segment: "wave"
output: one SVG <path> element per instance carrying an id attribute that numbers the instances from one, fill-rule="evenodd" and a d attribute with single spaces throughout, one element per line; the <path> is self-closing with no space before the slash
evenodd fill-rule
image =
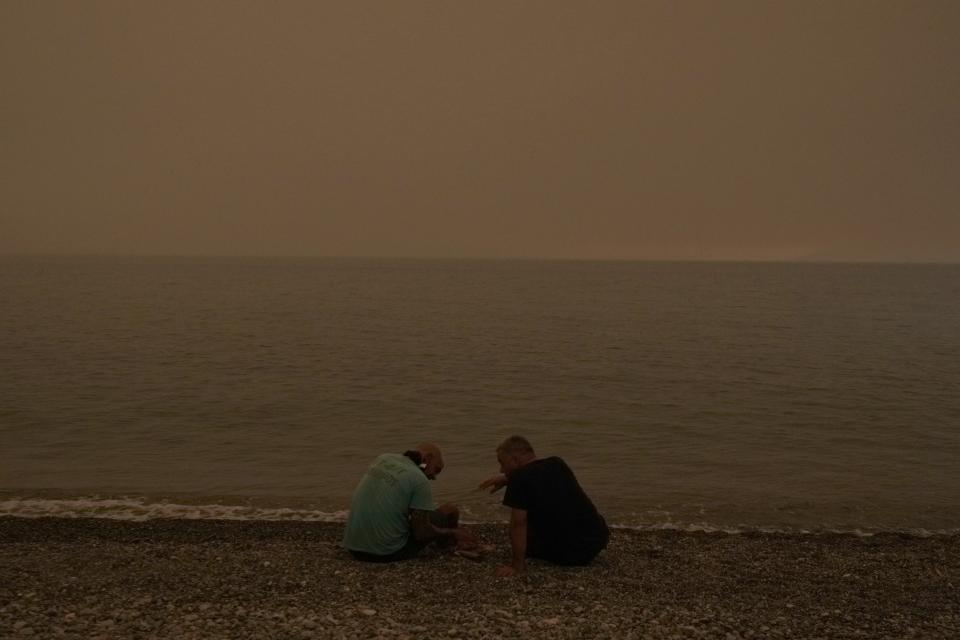
<path id="1" fill-rule="evenodd" d="M 27 518 L 96 518 L 131 521 L 144 521 L 162 519 L 185 520 L 273 521 L 345 523 L 348 510 L 325 510 L 306 508 L 206 503 L 192 504 L 138 496 L 92 496 L 53 498 L 8 496 L 0 499 L 0 516 Z M 892 534 L 923 538 L 960 535 L 960 528 L 943 529 L 868 527 L 798 527 L 743 525 L 733 526 L 707 522 L 682 522 L 666 519 L 652 522 L 623 522 L 611 521 L 611 529 L 635 532 L 672 532 L 740 535 L 768 534 L 773 535 L 826 535 L 835 534 L 870 537 L 880 534 Z M 504 519 L 489 519 L 470 512 L 469 507 L 463 515 L 465 524 L 503 523 Z"/>
<path id="2" fill-rule="evenodd" d="M 344 522 L 348 511 L 331 511 L 284 507 L 260 507 L 245 505 L 205 504 L 184 504 L 166 501 L 154 501 L 141 497 L 108 497 L 90 496 L 86 497 L 56 499 L 34 498 L 8 498 L 0 501 L 0 516 L 5 515 L 30 518 L 48 517 L 67 518 L 101 518 L 134 521 L 143 521 L 157 519 L 276 521 Z"/>

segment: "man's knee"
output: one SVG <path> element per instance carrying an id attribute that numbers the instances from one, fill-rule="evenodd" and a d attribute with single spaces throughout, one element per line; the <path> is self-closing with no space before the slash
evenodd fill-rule
<path id="1" fill-rule="evenodd" d="M 457 528 L 459 521 L 459 509 L 454 505 L 450 503 L 446 503 L 439 506 L 435 511 L 436 519 L 440 522 L 435 522 L 436 525 L 447 528 Z"/>

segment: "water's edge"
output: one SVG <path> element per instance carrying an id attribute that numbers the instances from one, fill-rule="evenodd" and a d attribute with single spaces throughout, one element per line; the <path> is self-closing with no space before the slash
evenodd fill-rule
<path id="1" fill-rule="evenodd" d="M 348 510 L 325 510 L 303 507 L 258 506 L 251 504 L 181 503 L 164 500 L 151 500 L 141 496 L 119 496 L 111 497 L 91 496 L 64 498 L 18 497 L 9 495 L 0 500 L 0 516 L 27 519 L 51 518 L 58 519 L 102 519 L 133 522 L 142 522 L 158 520 L 274 522 L 343 523 L 348 515 Z M 960 535 L 960 529 L 948 529 L 857 527 L 811 527 L 807 528 L 751 525 L 734 526 L 705 522 L 682 523 L 667 521 L 634 522 L 628 523 L 611 521 L 611 527 L 618 530 L 647 532 L 660 531 L 672 531 L 690 533 L 720 533 L 733 535 L 768 534 L 793 535 L 850 535 L 860 537 L 870 537 L 880 534 L 891 534 L 922 538 Z M 507 518 L 471 518 L 468 513 L 463 522 L 469 524 L 492 524 L 505 522 Z"/>

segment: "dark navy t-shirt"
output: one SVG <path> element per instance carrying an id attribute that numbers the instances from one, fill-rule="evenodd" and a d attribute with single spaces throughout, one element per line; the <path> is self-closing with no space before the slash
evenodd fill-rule
<path id="1" fill-rule="evenodd" d="M 597 552 L 605 547 L 609 536 L 608 528 L 592 502 L 582 489 L 568 465 L 560 457 L 550 457 L 532 461 L 510 473 L 503 502 L 505 506 L 526 510 L 528 531 L 527 554 L 556 562 L 576 564 L 590 560 Z"/>

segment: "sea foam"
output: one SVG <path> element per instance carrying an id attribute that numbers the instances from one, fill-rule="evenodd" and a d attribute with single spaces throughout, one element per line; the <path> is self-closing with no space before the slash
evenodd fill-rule
<path id="1" fill-rule="evenodd" d="M 282 521 L 341 522 L 346 519 L 347 511 L 327 511 L 281 507 L 257 507 L 242 505 L 202 504 L 183 504 L 165 501 L 151 501 L 139 496 L 115 497 L 86 496 L 75 498 L 56 499 L 34 498 L 10 498 L 0 501 L 0 514 L 19 517 L 102 518 L 119 520 L 140 521 L 156 519 Z"/>

